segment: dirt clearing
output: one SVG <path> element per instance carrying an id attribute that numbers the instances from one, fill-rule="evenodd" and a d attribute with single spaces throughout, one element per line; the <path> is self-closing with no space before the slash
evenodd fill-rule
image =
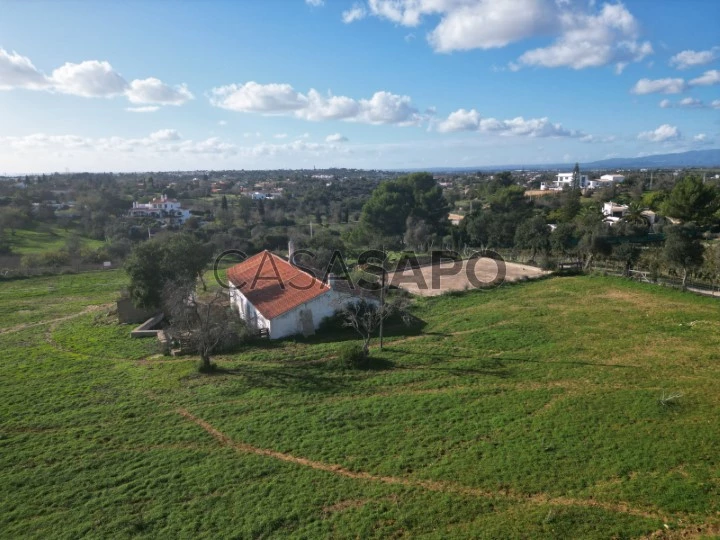
<path id="1" fill-rule="evenodd" d="M 402 288 L 414 294 L 425 296 L 434 296 L 449 291 L 459 291 L 481 287 L 487 287 L 494 283 L 511 282 L 523 279 L 536 278 L 550 273 L 533 266 L 506 262 L 499 262 L 489 258 L 479 258 L 460 261 L 445 261 L 437 265 L 425 266 L 413 269 L 407 268 L 401 272 L 389 273 L 388 278 L 389 282 Z"/>

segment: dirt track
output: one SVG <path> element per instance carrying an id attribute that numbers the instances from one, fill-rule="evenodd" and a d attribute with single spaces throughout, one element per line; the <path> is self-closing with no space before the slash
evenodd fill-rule
<path id="1" fill-rule="evenodd" d="M 455 263 L 451 261 L 444 262 L 439 265 L 421 267 L 414 270 L 407 269 L 402 272 L 392 273 L 388 275 L 389 282 L 399 286 L 414 294 L 425 296 L 435 296 L 447 291 L 458 291 L 474 288 L 478 286 L 489 286 L 495 279 L 499 282 L 510 282 L 525 278 L 532 278 L 544 276 L 547 272 L 532 266 L 506 262 L 504 266 L 504 279 L 502 275 L 502 264 L 498 265 L 494 260 L 487 258 L 479 258 Z M 432 281 L 435 274 L 435 283 Z"/>

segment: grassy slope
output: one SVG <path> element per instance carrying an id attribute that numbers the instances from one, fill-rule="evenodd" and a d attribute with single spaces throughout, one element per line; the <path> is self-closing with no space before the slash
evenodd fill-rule
<path id="1" fill-rule="evenodd" d="M 5 239 L 9 241 L 13 253 L 22 255 L 31 254 L 38 254 L 62 249 L 66 244 L 67 240 L 72 236 L 73 232 L 65 230 L 59 227 L 47 227 L 49 228 L 27 229 L 17 229 L 13 235 L 9 232 L 5 232 Z M 82 244 L 89 248 L 97 248 L 103 245 L 103 241 L 87 238 L 82 238 Z"/>
<path id="2" fill-rule="evenodd" d="M 334 356 L 339 343 L 331 339 L 267 344 L 218 360 L 226 372 L 212 376 L 197 375 L 194 361 L 156 357 L 152 342 L 128 340 L 127 329 L 92 313 L 27 329 L 17 326 L 81 312 L 84 306 L 112 301 L 122 275 L 107 273 L 0 283 L 1 326 L 16 331 L 1 333 L 0 414 L 3 419 L 0 458 L 1 536 L 94 535 L 354 536 L 625 537 L 647 534 L 668 524 L 675 531 L 692 524 L 714 523 L 720 510 L 718 355 L 720 317 L 717 301 L 609 278 L 584 277 L 555 279 L 456 296 L 421 300 L 415 311 L 427 324 L 421 336 L 391 338 L 385 351 L 376 355 L 378 369 L 365 372 L 339 372 L 321 360 Z M 300 464 L 225 446 L 178 411 L 206 421 L 233 441 L 313 460 Z M 677 406 L 659 405 L 662 392 L 684 393 Z M 336 473 L 310 466 L 340 465 Z"/>

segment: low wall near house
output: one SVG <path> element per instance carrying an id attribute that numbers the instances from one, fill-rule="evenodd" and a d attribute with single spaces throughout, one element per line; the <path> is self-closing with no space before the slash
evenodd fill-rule
<path id="1" fill-rule="evenodd" d="M 130 332 L 130 336 L 134 338 L 153 337 L 157 337 L 159 332 L 162 330 L 158 329 L 152 329 L 157 326 L 164 317 L 164 313 L 160 313 L 150 318 Z"/>
<path id="2" fill-rule="evenodd" d="M 154 312 L 141 309 L 134 306 L 129 298 L 122 298 L 117 301 L 117 307 L 118 321 L 122 324 L 142 323 L 154 315 Z"/>

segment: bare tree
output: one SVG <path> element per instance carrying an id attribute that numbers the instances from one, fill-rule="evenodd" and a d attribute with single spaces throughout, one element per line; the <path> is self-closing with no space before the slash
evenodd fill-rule
<path id="1" fill-rule="evenodd" d="M 168 332 L 171 337 L 180 341 L 183 347 L 199 355 L 201 359 L 200 371 L 212 371 L 211 354 L 240 342 L 244 334 L 244 325 L 238 314 L 230 307 L 227 295 L 221 290 L 198 299 L 195 290 L 195 282 L 172 282 L 165 286 L 163 295 L 165 312 L 170 322 Z"/>
<path id="2" fill-rule="evenodd" d="M 362 351 L 366 359 L 369 355 L 369 348 L 371 339 L 379 328 L 382 321 L 394 314 L 400 314 L 403 318 L 404 322 L 408 323 L 410 319 L 409 315 L 406 310 L 407 306 L 407 300 L 401 297 L 395 297 L 391 301 L 385 302 L 381 305 L 377 305 L 363 300 L 346 304 L 342 311 L 343 323 L 346 327 L 352 328 L 359 334 L 363 341 Z"/>

